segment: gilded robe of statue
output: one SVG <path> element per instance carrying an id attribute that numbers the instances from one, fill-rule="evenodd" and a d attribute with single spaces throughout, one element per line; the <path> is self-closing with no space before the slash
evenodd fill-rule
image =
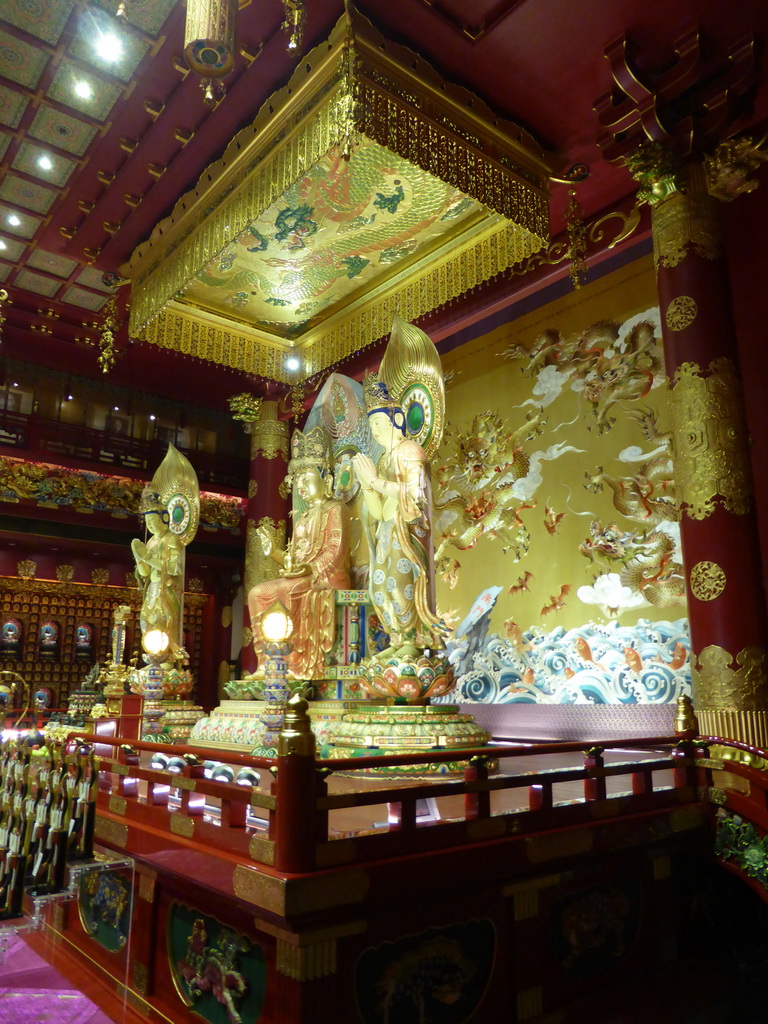
<path id="1" fill-rule="evenodd" d="M 284 605 L 293 621 L 292 651 L 288 659 L 289 670 L 297 678 L 310 680 L 324 677 L 325 656 L 332 648 L 335 637 L 335 589 L 350 589 L 349 560 L 349 514 L 346 506 L 338 501 L 323 498 L 311 503 L 296 522 L 287 553 L 286 563 L 279 578 L 262 582 L 253 587 L 247 597 L 252 628 L 257 645 L 264 640 L 260 625 L 262 615 L 278 600 Z M 292 575 L 291 567 L 308 567 L 301 575 Z"/>
<path id="2" fill-rule="evenodd" d="M 175 657 L 181 651 L 181 629 L 184 585 L 185 547 L 176 535 L 171 532 L 158 513 L 152 511 L 146 515 L 147 527 L 151 535 L 146 543 L 134 538 L 131 545 L 136 565 L 135 574 L 143 594 L 140 615 L 141 636 L 152 630 L 160 630 L 169 637 L 170 655 Z"/>
<path id="3" fill-rule="evenodd" d="M 386 417 L 380 416 L 375 430 L 388 445 L 375 470 L 376 476 L 364 484 L 367 514 L 364 521 L 370 556 L 369 593 L 373 604 L 395 646 L 403 641 L 430 646 L 442 635 L 443 627 L 434 610 L 434 592 L 433 549 L 431 533 L 431 497 L 428 465 L 424 451 L 418 443 L 398 436 Z"/>
<path id="4" fill-rule="evenodd" d="M 183 610 L 186 546 L 194 539 L 199 521 L 199 488 L 195 471 L 185 456 L 170 444 L 168 451 L 142 496 L 142 510 L 150 537 L 145 541 L 134 539 L 130 545 L 136 563 L 135 574 L 142 593 L 140 620 L 142 637 L 151 630 L 161 630 L 169 638 L 168 661 L 186 657 L 183 647 Z"/>

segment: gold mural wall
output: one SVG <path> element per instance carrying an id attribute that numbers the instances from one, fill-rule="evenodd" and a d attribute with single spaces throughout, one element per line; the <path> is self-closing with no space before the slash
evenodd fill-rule
<path id="1" fill-rule="evenodd" d="M 639 619 L 677 619 L 686 613 L 672 484 L 663 360 L 651 257 L 619 270 L 444 355 L 449 429 L 432 476 L 436 505 L 443 508 L 435 543 L 447 534 L 470 548 L 462 551 L 446 539 L 438 560 L 438 607 L 460 622 L 484 587 L 501 586 L 490 630 L 515 638 L 517 629 L 570 627 L 617 618 L 626 626 Z M 483 413 L 497 414 L 501 421 L 495 423 Z"/>

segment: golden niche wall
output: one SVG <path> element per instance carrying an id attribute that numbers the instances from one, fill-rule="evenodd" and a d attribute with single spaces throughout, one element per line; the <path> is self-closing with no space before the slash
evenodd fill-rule
<path id="1" fill-rule="evenodd" d="M 94 662 L 104 663 L 111 651 L 113 614 L 118 605 L 129 605 L 133 613 L 127 624 L 126 661 L 139 654 L 140 629 L 139 620 L 140 595 L 137 589 L 6 577 L 0 579 L 0 670 L 11 670 L 22 676 L 33 691 L 41 686 L 51 690 L 51 707 L 64 706 L 69 693 L 78 689 Z M 188 593 L 184 600 L 184 620 L 185 644 L 189 653 L 191 672 L 197 677 L 202 640 L 203 609 L 208 599 L 206 594 Z M 16 705 L 21 697 L 17 692 Z"/>

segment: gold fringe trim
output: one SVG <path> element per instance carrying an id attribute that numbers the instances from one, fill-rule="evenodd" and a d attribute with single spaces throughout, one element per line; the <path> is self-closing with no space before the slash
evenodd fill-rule
<path id="1" fill-rule="evenodd" d="M 768 711 L 696 710 L 701 735 L 712 735 L 739 741 L 764 750 L 768 750 Z"/>

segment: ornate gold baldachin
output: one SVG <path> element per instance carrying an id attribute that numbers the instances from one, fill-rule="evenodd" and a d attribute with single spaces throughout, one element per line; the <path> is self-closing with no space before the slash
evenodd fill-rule
<path id="1" fill-rule="evenodd" d="M 676 298 L 671 301 L 668 306 L 665 315 L 665 321 L 668 328 L 673 331 L 678 332 L 683 330 L 692 324 L 697 315 L 698 309 L 696 302 L 691 296 L 683 295 Z"/>
<path id="2" fill-rule="evenodd" d="M 768 674 L 766 666 L 766 651 L 760 646 L 747 646 L 735 656 L 718 645 L 709 645 L 691 660 L 691 673 L 695 707 L 701 732 L 706 732 L 701 717 L 702 713 L 715 709 L 742 712 L 764 711 L 768 706 Z M 738 667 L 733 667 L 734 661 Z"/>
<path id="3" fill-rule="evenodd" d="M 690 573 L 690 581 L 691 591 L 698 600 L 709 601 L 716 599 L 724 591 L 726 584 L 726 574 L 718 564 L 712 561 L 703 560 L 694 565 Z"/>
<path id="4" fill-rule="evenodd" d="M 704 377 L 698 363 L 684 362 L 674 373 L 669 402 L 675 445 L 674 467 L 677 496 L 682 513 L 694 519 L 703 519 L 712 514 L 718 504 L 733 514 L 744 515 L 750 510 L 752 502 L 751 473 L 748 450 L 747 433 L 743 415 L 740 384 L 732 360 L 722 357 L 710 363 L 708 376 Z"/>
<path id="5" fill-rule="evenodd" d="M 709 260 L 719 259 L 722 254 L 722 244 L 719 213 L 716 202 L 708 195 L 700 193 L 684 194 L 675 191 L 665 200 L 653 208 L 652 218 L 653 228 L 654 256 L 657 269 L 663 267 L 671 268 L 679 265 L 690 252 Z"/>
<path id="6" fill-rule="evenodd" d="M 284 346 L 194 317 L 194 322 L 168 305 L 201 270 L 331 148 L 352 145 L 360 133 L 483 204 L 507 220 L 478 246 L 472 245 L 442 261 L 428 260 L 396 293 L 380 297 L 340 324 L 328 325 L 314 336 L 304 355 L 304 376 L 309 376 L 386 335 L 395 312 L 410 321 L 521 261 L 545 244 L 548 231 L 547 179 L 552 170 L 550 159 L 520 127 L 502 122 L 479 99 L 456 87 L 447 88 L 439 76 L 414 54 L 383 39 L 365 22 L 354 29 L 354 60 L 348 60 L 351 35 L 343 23 L 300 64 L 290 83 L 268 100 L 254 121 L 235 137 L 222 158 L 206 170 L 195 189 L 183 196 L 159 233 L 137 248 L 124 272 L 134 280 L 130 333 L 153 343 L 288 383 L 292 377 L 283 364 Z"/>

